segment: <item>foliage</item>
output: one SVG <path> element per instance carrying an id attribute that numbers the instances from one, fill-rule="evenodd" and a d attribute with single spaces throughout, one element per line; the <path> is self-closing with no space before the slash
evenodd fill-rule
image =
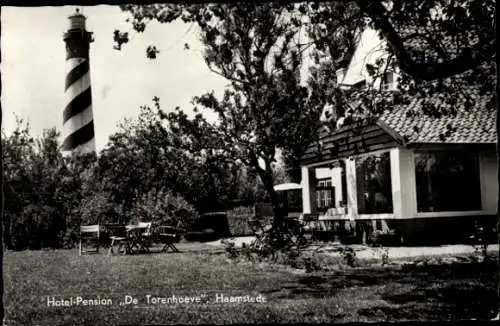
<path id="1" fill-rule="evenodd" d="M 344 261 L 349 267 L 353 267 L 356 265 L 357 261 L 356 254 L 355 250 L 351 247 L 347 246 L 342 246 L 340 249 L 340 253 Z"/>
<path id="2" fill-rule="evenodd" d="M 208 149 L 202 152 L 190 152 L 179 146 L 184 140 L 184 136 L 162 120 L 163 113 L 159 108 L 159 98 L 155 98 L 153 107 L 143 106 L 138 118 L 134 120 L 127 120 L 122 123 L 119 132 L 111 136 L 107 147 L 101 154 L 97 174 L 100 179 L 104 180 L 103 185 L 113 196 L 112 200 L 122 204 L 128 208 L 132 207 L 133 203 L 152 189 L 167 189 L 175 195 L 183 197 L 200 212 L 224 210 L 232 201 L 253 202 L 259 191 L 259 185 L 255 182 L 255 178 L 234 161 Z"/>
<path id="3" fill-rule="evenodd" d="M 152 189 L 137 200 L 128 214 L 131 220 L 142 221 L 150 221 L 157 225 L 165 225 L 190 229 L 198 218 L 198 215 L 194 207 L 187 202 L 184 198 L 174 195 L 163 188 L 158 190 Z"/>
<path id="4" fill-rule="evenodd" d="M 152 108 L 144 106 L 138 119 L 125 121 L 119 131 L 111 137 L 108 146 L 99 156 L 63 158 L 59 150 L 57 129 L 48 129 L 36 140 L 30 133 L 29 125 L 19 119 L 16 131 L 2 138 L 5 203 L 4 237 L 7 248 L 57 247 L 72 241 L 82 218 L 86 221 L 128 218 L 133 212 L 164 217 L 168 208 L 160 206 L 157 188 L 175 198 L 183 198 L 198 211 L 203 212 L 218 207 L 232 207 L 239 202 L 250 204 L 266 196 L 274 205 L 276 231 L 268 240 L 285 248 L 279 237 L 282 215 L 273 185 L 291 177 L 296 181 L 300 157 L 307 147 L 318 139 L 318 131 L 323 125 L 319 118 L 325 107 L 332 107 L 328 126 L 335 128 L 341 123 L 375 117 L 385 109 L 422 99 L 422 110 L 413 114 L 454 114 L 457 108 L 468 108 L 474 103 L 475 89 L 494 103 L 496 81 L 495 1 L 463 0 L 388 2 L 358 0 L 351 2 L 314 2 L 293 4 L 271 3 L 124 5 L 122 9 L 132 14 L 131 22 L 136 32 L 143 32 L 149 20 L 167 24 L 177 19 L 196 25 L 204 48 L 204 58 L 210 70 L 231 82 L 220 99 L 214 93 L 202 94 L 192 100 L 197 107 L 214 111 L 219 119 L 214 123 L 208 122 L 198 110 L 192 119 L 179 109 L 168 114 L 161 110 L 157 97 Z M 346 90 L 339 87 L 334 73 L 350 60 L 360 33 L 367 26 L 377 29 L 384 40 L 388 54 L 368 66 L 370 77 L 365 87 Z M 378 89 L 377 83 L 389 69 L 400 74 L 397 91 L 388 92 Z M 115 31 L 114 38 L 119 47 L 128 42 L 128 34 Z M 161 50 L 152 45 L 146 51 L 150 59 L 162 54 Z M 37 234 L 37 239 L 29 238 L 28 233 Z M 49 233 L 54 241 L 43 238 Z M 285 168 L 278 162 L 282 156 Z"/>
<path id="5" fill-rule="evenodd" d="M 388 265 L 390 256 L 389 255 L 389 248 L 385 247 L 384 247 L 381 245 L 379 245 L 376 249 L 375 253 L 377 253 L 380 257 L 382 267 L 383 266 Z"/>
<path id="6" fill-rule="evenodd" d="M 226 212 L 228 220 L 231 236 L 246 236 L 253 235 L 248 225 L 248 219 L 254 215 L 254 207 L 244 206 L 238 206 Z"/>
<path id="7" fill-rule="evenodd" d="M 382 40 L 380 50 L 386 53 L 373 63 L 366 66 L 369 76 L 366 87 L 352 89 L 344 94 L 351 103 L 362 103 L 362 105 L 351 105 L 348 111 L 351 118 L 370 119 L 379 115 L 385 110 L 417 100 L 421 103 L 421 110 L 408 113 L 414 116 L 424 114 L 438 117 L 442 115 L 454 115 L 458 110 L 471 108 L 478 94 L 474 91 L 479 89 L 479 95 L 489 98 L 489 105 L 493 107 L 495 100 L 496 53 L 495 42 L 495 2 L 474 0 L 466 1 L 445 0 L 435 1 L 400 1 L 386 2 L 357 0 L 354 17 L 363 19 L 357 21 L 362 29 L 365 24 L 379 32 Z M 378 87 L 385 74 L 393 70 L 398 76 L 397 91 L 385 91 Z M 333 9 L 322 3 L 317 10 L 309 13 L 321 21 Z M 342 26 L 331 30 L 340 32 L 344 30 Z M 319 36 L 312 35 L 315 40 L 323 41 Z"/>
<path id="8" fill-rule="evenodd" d="M 307 257 L 304 259 L 305 269 L 307 273 L 315 272 L 320 271 L 325 267 L 323 266 L 322 265 L 320 260 L 319 262 L 316 255 L 314 255 L 310 257 Z"/>
<path id="9" fill-rule="evenodd" d="M 325 100 L 322 87 L 309 88 L 301 84 L 302 80 L 300 69 L 303 57 L 304 46 L 295 38 L 300 29 L 301 14 L 295 11 L 293 5 L 284 6 L 271 3 L 262 4 L 238 3 L 239 4 L 187 5 L 142 6 L 128 5 L 122 8 L 133 13 L 135 26 L 151 19 L 167 23 L 179 18 L 187 22 L 195 22 L 199 29 L 204 48 L 204 58 L 210 70 L 228 79 L 230 87 L 226 88 L 222 99 L 217 99 L 213 92 L 193 98 L 194 104 L 215 112 L 219 116 L 216 124 L 209 123 L 200 112 L 191 120 L 181 110 L 167 115 L 172 131 L 186 138 L 183 144 L 185 149 L 196 155 L 202 150 L 213 151 L 225 156 L 235 158 L 253 170 L 259 176 L 274 207 L 277 226 L 282 216 L 274 188 L 273 172 L 279 149 L 298 166 L 298 160 L 321 125 L 319 119 Z"/>
<path id="10" fill-rule="evenodd" d="M 124 221 L 121 207 L 113 203 L 110 199 L 110 194 L 103 192 L 98 192 L 90 196 L 87 196 L 82 200 L 79 211 L 82 225 L 104 224 L 106 223 L 127 222 Z"/>
<path id="11" fill-rule="evenodd" d="M 53 207 L 43 205 L 29 204 L 23 210 L 21 215 L 10 224 L 10 236 L 12 249 L 19 250 L 29 249 L 34 250 L 44 248 L 60 248 L 65 229 L 65 220 L 60 218 Z"/>
<path id="12" fill-rule="evenodd" d="M 406 104 L 415 99 L 422 99 L 422 112 L 414 112 L 433 115 L 454 114 L 457 107 L 469 108 L 474 101 L 475 94 L 468 91 L 469 86 L 480 89 L 480 94 L 489 94 L 490 104 L 494 104 L 496 67 L 495 4 L 493 0 L 484 1 L 474 0 L 458 1 L 454 0 L 394 1 L 376 1 L 359 0 L 350 2 L 337 1 L 329 2 L 305 2 L 297 4 L 274 3 L 243 9 L 239 6 L 186 4 L 141 6 L 137 5 L 125 5 L 121 8 L 133 15 L 133 26 L 139 32 L 144 31 L 145 24 L 153 19 L 165 24 L 179 18 L 186 22 L 196 22 L 203 31 L 208 31 L 208 40 L 214 40 L 226 31 L 220 25 L 239 16 L 233 12 L 266 9 L 278 22 L 284 12 L 296 29 L 305 30 L 309 42 L 301 44 L 303 48 L 311 48 L 314 64 L 313 71 L 321 72 L 318 76 L 329 76 L 330 82 L 317 85 L 328 88 L 325 92 L 335 106 L 332 119 L 345 118 L 344 123 L 361 118 L 369 118 L 394 105 Z M 380 49 L 387 51 L 376 62 L 366 65 L 371 77 L 366 87 L 348 91 L 338 91 L 334 76 L 337 69 L 346 67 L 353 53 L 361 31 L 368 26 L 378 31 L 383 40 Z M 400 75 L 397 92 L 382 91 L 376 86 L 386 72 L 393 70 Z M 266 37 L 278 30 L 258 30 Z M 281 35 L 285 36 L 289 30 L 283 28 Z M 212 65 L 211 59 L 207 57 L 207 64 Z M 352 104 L 361 101 L 362 106 Z M 226 52 L 220 52 L 221 59 Z M 221 24 L 212 24 L 218 20 Z"/>
<path id="13" fill-rule="evenodd" d="M 422 100 L 421 111 L 409 114 L 429 114 L 437 116 L 456 113 L 456 107 L 470 107 L 475 95 L 469 91 L 470 86 L 480 89 L 481 94 L 489 94 L 490 104 L 494 103 L 495 68 L 495 2 L 491 0 L 485 2 L 477 0 L 460 1 L 456 0 L 392 2 L 358 0 L 351 2 L 311 2 L 295 4 L 272 3 L 258 4 L 237 3 L 233 4 L 207 4 L 123 5 L 121 9 L 132 14 L 132 25 L 137 32 L 143 32 L 148 22 L 155 20 L 161 23 L 169 23 L 177 19 L 196 24 L 199 29 L 204 49 L 204 58 L 210 70 L 228 79 L 231 83 L 220 100 L 212 93 L 194 97 L 195 104 L 215 111 L 219 117 L 218 125 L 210 124 L 199 114 L 191 121 L 180 110 L 168 116 L 176 131 L 187 137 L 189 145 L 196 144 L 199 148 L 209 148 L 239 159 L 258 173 L 275 208 L 276 226 L 280 225 L 281 215 L 273 187 L 272 166 L 278 149 L 282 150 L 287 165 L 296 167 L 303 152 L 318 137 L 319 117 L 324 107 L 332 107 L 326 115 L 334 129 L 339 125 L 375 119 L 385 110 L 398 105 L 406 105 L 416 99 Z M 334 78 L 337 68 L 344 68 L 351 58 L 361 31 L 368 26 L 377 30 L 385 41 L 386 55 L 367 67 L 370 77 L 365 87 L 342 90 Z M 307 87 L 302 86 L 300 72 L 304 62 L 302 53 L 310 46 L 312 50 L 313 65 Z M 385 73 L 392 70 L 400 75 L 397 91 L 385 91 L 377 87 Z M 160 53 L 155 47 L 149 46 L 148 57 L 153 58 Z M 308 42 L 303 44 L 297 37 L 303 31 L 307 32 Z M 121 44 L 128 42 L 128 34 L 114 40 Z M 192 146 L 187 146 L 191 152 L 196 152 Z M 295 180 L 297 170 L 293 168 Z"/>
<path id="14" fill-rule="evenodd" d="M 18 249 L 49 247 L 56 248 L 62 246 L 62 240 L 66 227 L 66 218 L 70 213 L 72 206 L 71 197 L 78 193 L 78 187 L 73 188 L 68 178 L 72 178 L 59 150 L 58 141 L 58 132 L 54 129 L 45 130 L 40 138 L 36 139 L 31 136 L 29 124 L 25 123 L 22 119 L 18 119 L 17 127 L 11 135 L 3 135 L 2 139 L 4 163 L 4 182 L 5 196 L 10 199 L 5 203 L 4 226 L 4 238 L 7 248 Z"/>
<path id="15" fill-rule="evenodd" d="M 98 157 L 94 154 L 62 156 L 58 141 L 59 133 L 54 129 L 45 130 L 40 138 L 31 137 L 29 125 L 19 118 L 17 128 L 13 133 L 2 138 L 5 171 L 4 182 L 6 196 L 10 199 L 6 202 L 4 218 L 4 237 L 7 248 L 16 250 L 50 247 L 60 247 L 71 248 L 78 240 L 79 228 L 81 224 L 117 222 L 125 223 L 139 219 L 149 219 L 162 223 L 176 223 L 181 219 L 185 227 L 191 227 L 198 213 L 217 206 L 224 207 L 231 202 L 252 204 L 258 198 L 262 198 L 262 187 L 251 173 L 230 164 L 221 165 L 218 157 L 210 156 L 209 160 L 200 162 L 190 155 L 177 155 L 163 132 L 170 133 L 161 124 L 158 112 L 144 107 L 136 120 L 125 120 L 119 132 L 111 136 L 109 145 Z"/>

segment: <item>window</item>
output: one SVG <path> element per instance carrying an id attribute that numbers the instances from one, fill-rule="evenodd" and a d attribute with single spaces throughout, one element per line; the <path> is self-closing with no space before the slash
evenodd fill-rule
<path id="1" fill-rule="evenodd" d="M 342 203 L 339 205 L 342 207 L 347 207 L 347 179 L 346 174 L 345 161 L 342 160 L 341 165 L 342 169 L 341 174 L 341 185 Z"/>
<path id="2" fill-rule="evenodd" d="M 390 158 L 389 151 L 384 153 L 362 157 L 356 159 L 356 178 L 357 192 L 358 214 L 372 214 L 393 213 Z"/>
<path id="3" fill-rule="evenodd" d="M 478 156 L 477 152 L 465 151 L 427 151 L 427 152 L 415 152 L 415 169 L 417 200 L 417 206 L 418 212 L 466 211 L 481 210 L 481 201 Z"/>
<path id="4" fill-rule="evenodd" d="M 334 193 L 331 179 L 322 179 L 318 180 L 316 190 L 317 208 L 320 210 L 325 210 L 329 208 L 334 207 Z"/>

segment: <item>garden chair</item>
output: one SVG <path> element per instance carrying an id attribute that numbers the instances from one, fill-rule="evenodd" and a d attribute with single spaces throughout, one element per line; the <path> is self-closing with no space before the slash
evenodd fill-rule
<path id="1" fill-rule="evenodd" d="M 145 228 L 145 231 L 141 233 L 141 235 L 143 238 L 146 245 L 150 247 L 152 243 L 153 232 L 152 231 L 152 222 L 139 222 L 138 225 L 139 227 L 144 228 Z"/>
<path id="2" fill-rule="evenodd" d="M 99 251 L 100 231 L 100 227 L 97 223 L 96 225 L 80 226 L 80 232 L 79 251 L 79 255 L 82 255 L 83 253 L 92 252 L 98 253 Z M 84 249 L 83 245 L 84 245 L 85 242 L 93 242 L 94 244 L 94 249 L 92 250 Z"/>
<path id="3" fill-rule="evenodd" d="M 111 226 L 108 226 L 109 237 L 111 241 L 110 247 L 109 248 L 108 255 L 112 255 L 114 253 L 114 249 L 115 245 L 118 245 L 118 254 L 123 248 L 123 254 L 128 254 L 131 250 L 127 235 L 127 231 L 125 225 L 115 225 Z"/>
<path id="4" fill-rule="evenodd" d="M 184 230 L 180 228 L 169 226 L 159 226 L 156 228 L 157 234 L 157 238 L 163 245 L 161 252 L 167 252 L 170 248 L 174 252 L 180 252 L 176 246 L 175 243 L 179 242 L 181 237 Z"/>

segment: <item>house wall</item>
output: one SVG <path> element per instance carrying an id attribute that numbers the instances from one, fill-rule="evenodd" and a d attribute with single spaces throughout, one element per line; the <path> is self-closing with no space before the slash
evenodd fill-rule
<path id="1" fill-rule="evenodd" d="M 315 171 L 315 175 L 316 179 L 324 179 L 332 177 L 331 173 L 331 169 L 329 168 L 316 168 Z"/>
<path id="2" fill-rule="evenodd" d="M 399 186 L 400 190 L 401 212 L 395 211 L 394 219 L 387 221 L 391 228 L 395 229 L 397 234 L 401 235 L 406 243 L 414 244 L 468 243 L 470 235 L 474 232 L 475 222 L 482 224 L 489 235 L 485 236 L 492 241 L 496 238 L 496 207 L 498 195 L 497 170 L 498 167 L 495 150 L 479 150 L 479 168 L 482 209 L 478 211 L 417 212 L 417 205 L 414 154 L 414 149 L 398 148 L 398 155 L 393 157 L 399 162 L 391 162 L 392 167 L 398 167 L 398 171 L 393 171 L 396 176 L 399 172 L 399 184 L 393 186 L 393 196 Z"/>
<path id="3" fill-rule="evenodd" d="M 410 201 L 406 205 L 406 211 L 410 215 L 404 214 L 400 218 L 415 217 L 441 217 L 466 216 L 496 214 L 496 205 L 498 194 L 497 169 L 498 167 L 495 150 L 479 150 L 479 166 L 480 182 L 482 209 L 477 211 L 460 211 L 438 212 L 417 212 L 416 182 L 415 179 L 414 150 L 410 149 L 406 149 L 404 154 L 399 156 L 401 168 L 400 170 L 401 176 L 401 180 L 405 180 L 411 186 L 409 196 Z"/>
<path id="4" fill-rule="evenodd" d="M 498 165 L 496 153 L 493 151 L 481 151 L 479 155 L 480 161 L 480 165 L 482 205 L 483 211 L 487 214 L 497 214 L 497 202 L 499 189 L 498 186 Z"/>
<path id="5" fill-rule="evenodd" d="M 307 213 L 305 214 L 311 213 L 311 207 L 314 202 L 315 201 L 311 201 L 311 195 L 312 191 L 310 182 L 311 176 L 313 173 L 312 169 L 307 166 L 302 166 L 301 169 L 301 181 L 303 209 L 303 213 Z"/>
<path id="6" fill-rule="evenodd" d="M 399 200 L 401 204 L 400 210 L 394 215 L 401 218 L 413 216 L 417 210 L 416 201 L 415 168 L 414 163 L 413 150 L 404 148 L 397 148 L 398 155 L 395 158 L 391 166 L 397 166 L 398 168 L 394 175 L 393 180 L 399 181 Z"/>
<path id="7" fill-rule="evenodd" d="M 332 162 L 341 158 L 346 158 L 364 153 L 368 153 L 385 149 L 395 148 L 399 145 L 397 141 L 382 128 L 378 124 L 361 126 L 354 128 L 344 127 L 321 138 L 320 142 L 309 147 L 301 159 L 304 165 L 311 166 L 325 166 L 328 162 Z"/>
<path id="8" fill-rule="evenodd" d="M 347 212 L 348 210 L 347 217 L 348 219 L 353 220 L 357 218 L 357 195 L 356 176 L 355 174 L 356 170 L 355 165 L 355 161 L 351 159 L 345 159 L 346 176 L 347 192 Z"/>
<path id="9" fill-rule="evenodd" d="M 335 207 L 339 207 L 339 202 L 343 201 L 342 194 L 342 169 L 340 168 L 332 168 L 331 171 L 332 185 L 334 188 L 335 203 Z"/>
<path id="10" fill-rule="evenodd" d="M 480 150 L 479 155 L 480 183 L 481 191 L 482 209 L 478 211 L 436 212 L 417 213 L 417 203 L 414 156 L 414 150 L 400 147 L 389 149 L 391 160 L 391 173 L 393 204 L 393 214 L 357 214 L 357 204 L 355 166 L 355 159 L 344 159 L 346 168 L 347 186 L 347 200 L 348 214 L 343 219 L 356 220 L 359 225 L 358 229 L 371 230 L 379 225 L 385 225 L 394 230 L 408 243 L 424 242 L 429 243 L 443 241 L 448 243 L 466 241 L 473 230 L 475 221 L 482 223 L 489 230 L 494 230 L 496 222 L 496 209 L 498 194 L 497 171 L 498 165 L 495 150 Z M 303 187 L 304 212 L 311 212 L 305 210 L 315 205 L 315 201 L 308 202 L 308 188 Z M 337 191 L 337 180 L 340 195 L 336 198 L 341 198 L 340 173 L 335 173 L 329 169 Z M 307 175 L 324 175 L 316 172 Z M 303 171 L 309 171 L 308 167 L 303 167 Z M 316 168 L 312 167 L 310 171 Z"/>

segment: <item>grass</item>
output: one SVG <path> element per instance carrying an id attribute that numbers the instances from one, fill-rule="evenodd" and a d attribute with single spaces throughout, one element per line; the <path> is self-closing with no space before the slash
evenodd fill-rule
<path id="1" fill-rule="evenodd" d="M 264 264 L 236 263 L 228 260 L 223 252 L 210 250 L 209 245 L 180 244 L 181 253 L 154 253 L 146 255 L 121 256 L 89 255 L 80 257 L 75 250 L 5 252 L 5 299 L 8 325 L 167 324 L 290 323 L 426 320 L 489 319 L 496 315 L 498 308 L 498 264 L 463 263 L 419 266 L 365 266 L 305 274 L 296 270 Z M 52 296 L 68 298 L 76 296 L 110 298 L 114 303 L 110 306 L 97 306 L 47 307 L 47 298 Z M 154 296 L 205 296 L 206 302 L 189 304 L 147 305 L 144 298 L 148 294 Z M 267 303 L 215 303 L 217 293 L 230 296 L 247 295 L 256 296 L 260 294 L 267 299 Z M 136 307 L 119 305 L 127 294 L 140 300 Z"/>

